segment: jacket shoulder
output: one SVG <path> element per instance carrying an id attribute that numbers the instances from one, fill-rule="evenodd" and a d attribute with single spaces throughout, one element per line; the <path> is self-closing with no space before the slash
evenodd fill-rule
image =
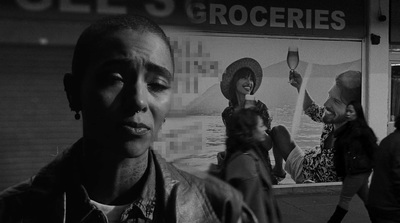
<path id="1" fill-rule="evenodd" d="M 216 222 L 216 218 L 221 222 L 237 222 L 238 219 L 242 219 L 242 222 L 256 222 L 254 215 L 244 202 L 241 193 L 225 182 L 209 174 L 202 172 L 195 175 L 188 173 L 177 168 L 164 160 L 157 154 L 156 156 L 161 168 L 164 180 L 166 193 L 168 201 L 172 198 L 182 205 L 185 204 L 191 206 L 187 208 L 181 206 L 177 207 L 181 210 L 178 218 L 185 222 L 190 222 L 195 218 L 204 222 Z M 195 212 L 193 207 L 197 207 Z"/>
<path id="2" fill-rule="evenodd" d="M 5 198 L 16 196 L 23 193 L 31 187 L 32 182 L 32 178 L 29 179 L 7 188 L 4 190 L 0 192 L 0 200 L 7 199 Z"/>
<path id="3" fill-rule="evenodd" d="M 257 164 L 257 157 L 250 153 L 243 153 L 239 152 L 241 153 L 235 156 L 233 155 L 228 161 L 226 169 L 226 178 L 228 179 L 235 178 L 239 178 L 243 179 L 252 178 L 258 175 Z"/>
<path id="4" fill-rule="evenodd" d="M 0 193 L 0 222 L 17 222 L 21 213 L 19 212 L 24 209 L 23 207 L 26 203 L 26 197 L 28 197 L 28 191 L 30 190 L 32 181 L 33 180 L 29 179 L 16 185 L 8 188 L 1 192 Z"/>
<path id="5" fill-rule="evenodd" d="M 231 186 L 222 180 L 207 173 L 203 172 L 199 172 L 195 175 L 181 170 L 172 165 L 167 163 L 169 171 L 173 171 L 173 179 L 180 183 L 181 189 L 186 192 L 193 192 L 193 190 L 197 190 L 206 197 L 213 196 L 218 196 L 222 199 L 241 199 L 241 194 L 237 191 Z"/>
<path id="6" fill-rule="evenodd" d="M 395 130 L 397 131 L 393 132 L 384 138 L 382 140 L 379 145 L 379 147 L 383 147 L 384 148 L 389 147 L 393 147 L 395 150 L 400 143 L 400 130 Z"/>
<path id="7" fill-rule="evenodd" d="M 203 183 L 200 187 L 204 189 L 205 196 L 208 204 L 222 222 L 238 222 L 237 219 L 241 219 L 241 222 L 257 222 L 256 218 L 254 214 L 244 201 L 243 195 L 237 190 L 230 185 L 223 181 L 215 177 L 209 176 Z"/>

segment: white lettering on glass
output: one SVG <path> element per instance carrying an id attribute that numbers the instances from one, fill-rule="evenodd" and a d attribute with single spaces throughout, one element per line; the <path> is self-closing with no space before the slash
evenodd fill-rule
<path id="1" fill-rule="evenodd" d="M 28 0 L 16 0 L 16 3 L 24 9 L 26 10 L 33 11 L 42 11 L 48 9 L 52 4 L 51 0 L 41 0 L 37 2 L 33 2 Z"/>
<path id="2" fill-rule="evenodd" d="M 216 24 L 217 17 L 222 25 L 226 25 L 228 24 L 224 16 L 226 14 L 227 10 L 226 6 L 221 4 L 210 4 L 210 24 Z"/>
<path id="3" fill-rule="evenodd" d="M 248 16 L 247 11 L 245 7 L 240 5 L 233 5 L 229 11 L 229 20 L 230 20 L 232 24 L 239 26 L 245 24 L 247 20 Z M 239 15 L 239 16 L 238 20 L 235 15 Z"/>
<path id="4" fill-rule="evenodd" d="M 65 12 L 72 12 L 85 13 L 89 13 L 91 10 L 89 5 L 73 3 L 72 4 L 71 0 L 60 0 L 60 11 Z"/>
<path id="5" fill-rule="evenodd" d="M 127 10 L 125 6 L 112 6 L 108 4 L 108 0 L 96 0 L 98 1 L 97 8 L 97 12 L 99 13 L 103 13 L 120 14 L 126 14 L 127 12 Z"/>
<path id="6" fill-rule="evenodd" d="M 186 9 L 186 13 L 188 17 L 193 23 L 198 24 L 206 22 L 206 18 L 207 14 L 205 11 L 206 7 L 204 4 L 200 3 L 195 3 L 187 5 Z"/>
<path id="7" fill-rule="evenodd" d="M 345 19 L 344 21 L 345 16 L 344 12 L 340 11 L 335 11 L 333 12 L 332 13 L 332 20 L 336 22 L 337 23 L 331 23 L 332 28 L 335 30 L 341 30 L 345 28 Z"/>
<path id="8" fill-rule="evenodd" d="M 304 28 L 303 24 L 301 20 L 303 17 L 303 11 L 301 9 L 293 8 L 289 8 L 288 11 L 288 21 L 287 26 L 288 28 L 292 28 L 294 27 L 294 23 L 296 23 L 297 28 Z"/>
<path id="9" fill-rule="evenodd" d="M 156 7 L 156 3 L 149 3 L 145 4 L 145 7 L 148 13 L 153 16 L 158 17 L 166 17 L 171 15 L 175 9 L 175 5 L 174 0 L 158 0 L 156 1 L 160 3 L 157 5 L 163 5 L 163 7 L 159 8 Z"/>
<path id="10" fill-rule="evenodd" d="M 312 27 L 312 10 L 308 9 L 306 11 L 306 29 L 311 29 Z"/>
<path id="11" fill-rule="evenodd" d="M 284 16 L 285 10 L 285 8 L 283 8 L 271 7 L 270 12 L 270 26 L 273 27 L 281 27 L 281 28 L 285 27 L 285 23 L 283 22 L 278 22 L 278 20 L 284 20 L 285 18 L 285 14 Z"/>
<path id="12" fill-rule="evenodd" d="M 250 19 L 251 23 L 255 26 L 261 27 L 266 25 L 267 21 L 267 19 L 263 18 L 261 20 L 257 21 L 257 15 L 258 13 L 265 14 L 267 13 L 267 9 L 266 11 L 265 7 L 257 6 L 253 8 L 252 8 L 250 12 Z"/>
<path id="13" fill-rule="evenodd" d="M 328 22 L 328 19 L 329 11 L 325 10 L 315 10 L 315 28 L 318 29 L 329 29 L 329 25 L 327 24 L 323 24 L 323 22 Z"/>

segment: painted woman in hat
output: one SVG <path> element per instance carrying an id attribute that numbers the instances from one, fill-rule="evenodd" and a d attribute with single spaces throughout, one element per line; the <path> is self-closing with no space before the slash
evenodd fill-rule
<path id="1" fill-rule="evenodd" d="M 255 60 L 251 58 L 242 58 L 236 61 L 235 61 L 228 66 L 223 74 L 220 84 L 222 94 L 229 100 L 229 103 L 222 113 L 222 118 L 225 126 L 228 126 L 231 121 L 233 113 L 238 110 L 245 107 L 246 95 L 254 95 L 260 86 L 262 81 L 262 69 L 259 63 Z M 256 100 L 254 106 L 262 118 L 265 126 L 267 127 L 266 134 L 267 132 L 267 138 L 263 143 L 265 160 L 267 160 L 267 165 L 269 170 L 272 171 L 270 160 L 268 152 L 272 147 L 273 142 L 270 136 L 272 119 L 265 104 L 259 100 Z M 277 177 L 275 173 L 274 181 L 275 185 L 280 180 L 286 176 L 284 175 Z M 218 154 L 219 164 L 225 154 L 223 152 Z"/>
<path id="2" fill-rule="evenodd" d="M 231 117 L 234 111 L 244 107 L 245 103 L 245 99 L 246 95 L 253 95 L 257 91 L 261 84 L 262 80 L 262 69 L 259 63 L 255 60 L 251 58 L 243 58 L 234 62 L 228 66 L 223 74 L 222 80 L 220 83 L 221 91 L 225 97 L 229 100 L 229 104 L 227 108 L 226 107 L 222 113 L 222 118 L 225 125 L 229 123 Z M 269 131 L 271 130 L 271 123 L 272 119 L 269 114 L 267 106 L 262 102 L 256 99 L 255 105 L 261 112 L 263 120 Z"/>

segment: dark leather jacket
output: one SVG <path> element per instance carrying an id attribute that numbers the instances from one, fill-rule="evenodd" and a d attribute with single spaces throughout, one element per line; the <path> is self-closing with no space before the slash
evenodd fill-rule
<path id="1" fill-rule="evenodd" d="M 354 174 L 365 173 L 371 171 L 373 166 L 373 154 L 378 146 L 376 142 L 377 138 L 371 129 L 367 126 L 361 126 L 360 122 L 354 121 L 350 121 L 340 128 L 335 132 L 335 137 L 336 139 L 334 145 L 335 150 L 334 154 L 334 158 L 335 168 L 338 176 L 343 177 L 348 174 Z"/>
<path id="2" fill-rule="evenodd" d="M 368 200 L 368 204 L 372 215 L 380 219 L 384 219 L 389 220 L 386 222 L 399 222 L 400 216 L 400 129 L 397 129 L 382 140 L 377 151 L 374 156 L 375 165 L 370 187 Z"/>
<path id="3" fill-rule="evenodd" d="M 76 144 L 65 152 L 41 170 L 37 175 L 26 181 L 8 189 L 0 193 L 0 223 L 14 222 L 23 223 L 49 222 L 54 223 L 74 222 L 97 223 L 106 222 L 105 216 L 93 205 L 89 203 L 89 198 L 86 191 L 80 183 L 74 179 L 74 175 L 79 169 L 72 158 L 75 154 L 70 150 L 76 150 Z M 157 207 L 161 207 L 157 213 L 160 216 L 155 216 L 154 222 L 236 222 L 240 219 L 244 222 L 257 222 L 254 215 L 244 203 L 241 194 L 227 184 L 213 177 L 209 177 L 205 180 L 179 170 L 151 150 L 156 170 L 156 184 L 162 193 L 157 193 Z"/>
<path id="4" fill-rule="evenodd" d="M 254 149 L 250 149 L 245 152 L 239 151 L 234 152 L 226 161 L 225 180 L 240 191 L 241 191 L 244 197 L 245 201 L 257 217 L 260 222 L 267 223 L 277 223 L 281 222 L 281 214 L 273 192 L 271 176 L 270 172 L 262 162 L 262 160 Z"/>

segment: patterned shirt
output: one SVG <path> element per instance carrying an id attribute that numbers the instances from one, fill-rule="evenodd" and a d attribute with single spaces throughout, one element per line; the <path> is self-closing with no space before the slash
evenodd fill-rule
<path id="1" fill-rule="evenodd" d="M 320 145 L 316 146 L 315 148 L 305 151 L 305 154 L 303 162 L 303 174 L 305 179 L 313 180 L 315 182 L 332 182 L 339 181 L 335 169 L 333 159 L 334 152 L 332 140 L 333 140 L 333 124 L 324 124 L 320 140 Z M 313 121 L 319 122 L 323 122 L 322 118 L 324 114 L 324 107 L 318 106 L 313 101 L 312 105 L 305 110 L 305 114 L 309 116 Z"/>
<path id="2" fill-rule="evenodd" d="M 156 176 L 154 160 L 153 156 L 151 152 L 149 152 L 149 174 L 142 192 L 141 193 L 140 197 L 136 200 L 123 211 L 121 217 L 121 223 L 149 223 L 154 221 L 153 216 L 155 215 L 156 197 Z"/>

